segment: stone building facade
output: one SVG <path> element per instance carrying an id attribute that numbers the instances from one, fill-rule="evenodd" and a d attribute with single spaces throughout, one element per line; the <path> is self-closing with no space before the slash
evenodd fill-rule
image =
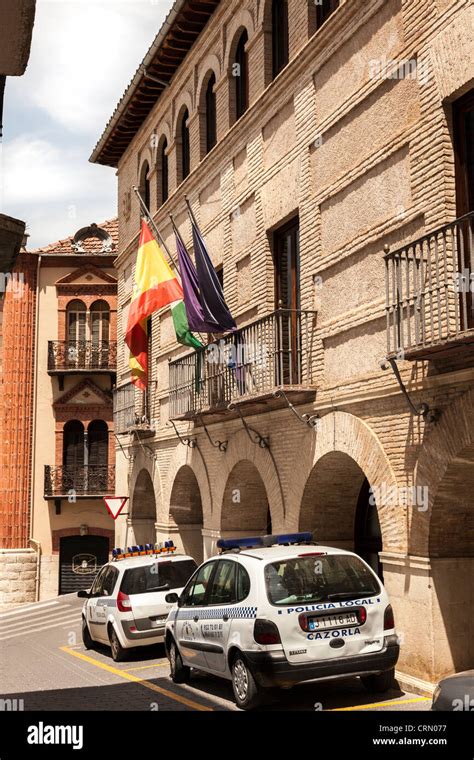
<path id="1" fill-rule="evenodd" d="M 402 647 L 399 670 L 421 689 L 445 674 L 474 666 L 471 577 L 474 571 L 474 525 L 471 493 L 474 482 L 474 374 L 472 297 L 469 288 L 472 259 L 473 164 L 472 159 L 474 78 L 472 36 L 474 7 L 466 0 L 382 0 L 328 2 L 243 0 L 176 3 L 95 149 L 91 160 L 118 167 L 119 234 L 118 283 L 117 495 L 130 495 L 130 514 L 117 522 L 118 545 L 171 537 L 199 560 L 213 553 L 219 536 L 312 529 L 318 542 L 356 550 L 381 574 L 392 599 Z M 132 189 L 136 184 L 149 201 L 152 216 L 172 254 L 175 250 L 170 213 L 192 252 L 191 231 L 184 198 L 188 197 L 224 286 L 225 297 L 240 330 L 224 340 L 223 353 L 215 364 L 176 345 L 169 310 L 153 315 L 150 338 L 151 380 L 147 399 L 130 387 L 124 339 L 141 216 Z M 257 349 L 236 365 L 227 358 L 232 348 Z M 208 140 L 214 119 L 216 142 Z"/>

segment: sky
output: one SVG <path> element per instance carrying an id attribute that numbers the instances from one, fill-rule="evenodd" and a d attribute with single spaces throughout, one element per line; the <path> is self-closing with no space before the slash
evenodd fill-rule
<path id="1" fill-rule="evenodd" d="M 114 217 L 117 213 L 115 169 L 89 163 L 89 158 L 111 115 L 158 31 L 172 4 L 172 0 L 37 0 L 31 52 L 27 70 L 23 77 L 8 77 L 5 90 L 3 142 L 0 158 L 0 212 L 26 221 L 30 249 L 42 246 L 73 234 L 82 227 Z"/>

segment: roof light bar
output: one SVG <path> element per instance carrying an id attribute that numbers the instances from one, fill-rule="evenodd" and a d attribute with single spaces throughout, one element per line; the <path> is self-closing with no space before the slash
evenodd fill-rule
<path id="1" fill-rule="evenodd" d="M 264 546 L 262 537 L 248 537 L 244 538 L 240 538 L 220 539 L 217 542 L 217 548 L 224 550 L 227 550 L 239 548 L 251 548 L 260 547 Z"/>
<path id="2" fill-rule="evenodd" d="M 223 550 L 258 548 L 269 547 L 277 545 L 295 545 L 313 542 L 313 534 L 310 532 L 300 532 L 302 533 L 271 535 L 251 537 L 220 539 L 217 542 L 217 548 Z"/>
<path id="3" fill-rule="evenodd" d="M 290 545 L 313 542 L 313 534 L 310 532 L 301 532 L 299 533 L 289 534 L 269 535 L 263 537 L 263 546 L 269 547 L 275 545 Z"/>
<path id="4" fill-rule="evenodd" d="M 124 550 L 118 547 L 112 550 L 112 554 L 113 560 L 119 560 L 132 557 L 143 556 L 155 556 L 159 554 L 171 554 L 177 551 L 177 548 L 172 540 L 168 540 L 163 543 L 148 543 L 144 545 L 132 546 Z"/>

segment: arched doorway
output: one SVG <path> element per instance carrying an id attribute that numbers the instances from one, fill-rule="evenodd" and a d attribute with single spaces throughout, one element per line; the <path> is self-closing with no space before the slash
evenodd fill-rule
<path id="1" fill-rule="evenodd" d="M 356 510 L 354 532 L 354 551 L 366 561 L 383 582 L 383 568 L 380 558 L 380 553 L 383 548 L 383 543 L 379 517 L 375 496 L 372 491 L 368 479 L 365 478 L 360 491 Z"/>
<path id="2" fill-rule="evenodd" d="M 371 491 L 370 484 L 364 472 L 353 458 L 341 451 L 333 451 L 321 457 L 313 468 L 306 484 L 301 505 L 299 529 L 312 532 L 316 541 L 320 544 L 339 547 L 359 554 L 375 571 L 382 578 L 383 569 L 378 555 L 382 550 L 382 536 L 375 498 Z"/>
<path id="3" fill-rule="evenodd" d="M 191 467 L 185 465 L 179 469 L 174 481 L 170 499 L 170 517 L 179 530 L 179 536 L 184 552 L 193 557 L 199 565 L 203 560 L 203 541 L 202 537 L 203 515 L 200 488 L 196 477 Z"/>
<path id="4" fill-rule="evenodd" d="M 222 508 L 221 525 L 221 532 L 226 533 L 233 532 L 237 535 L 263 535 L 272 530 L 271 514 L 266 489 L 262 478 L 256 466 L 248 460 L 243 460 L 234 466 L 228 478 L 224 492 Z"/>
<path id="5" fill-rule="evenodd" d="M 132 528 L 135 544 L 155 543 L 156 533 L 156 519 L 157 519 L 155 494 L 152 480 L 148 471 L 144 469 L 138 475 L 133 493 L 131 512 Z"/>

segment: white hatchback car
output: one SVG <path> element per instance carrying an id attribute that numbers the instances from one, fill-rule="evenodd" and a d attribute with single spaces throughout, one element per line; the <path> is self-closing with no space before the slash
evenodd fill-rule
<path id="1" fill-rule="evenodd" d="M 173 681 L 179 683 L 189 680 L 191 667 L 231 680 L 237 705 L 245 710 L 257 706 L 267 687 L 289 687 L 301 682 L 361 676 L 368 690 L 383 692 L 392 687 L 399 648 L 393 614 L 386 591 L 372 569 L 356 554 L 339 549 L 314 545 L 311 533 L 218 541 L 221 555 L 210 559 L 200 566 L 189 581 L 181 595 L 167 594 L 166 601 L 175 603 L 166 623 L 166 646 Z"/>
<path id="2" fill-rule="evenodd" d="M 101 568 L 90 590 L 78 592 L 78 596 L 85 599 L 82 612 L 82 635 L 84 646 L 88 649 L 96 642 L 110 645 L 113 659 L 117 661 L 125 660 L 128 649 L 164 642 L 165 622 L 172 605 L 164 600 L 170 590 L 181 591 L 197 567 L 196 563 L 190 556 L 175 554 L 174 544 L 170 541 L 164 545 L 131 547 L 125 553 L 120 549 L 114 549 L 114 560 Z"/>

